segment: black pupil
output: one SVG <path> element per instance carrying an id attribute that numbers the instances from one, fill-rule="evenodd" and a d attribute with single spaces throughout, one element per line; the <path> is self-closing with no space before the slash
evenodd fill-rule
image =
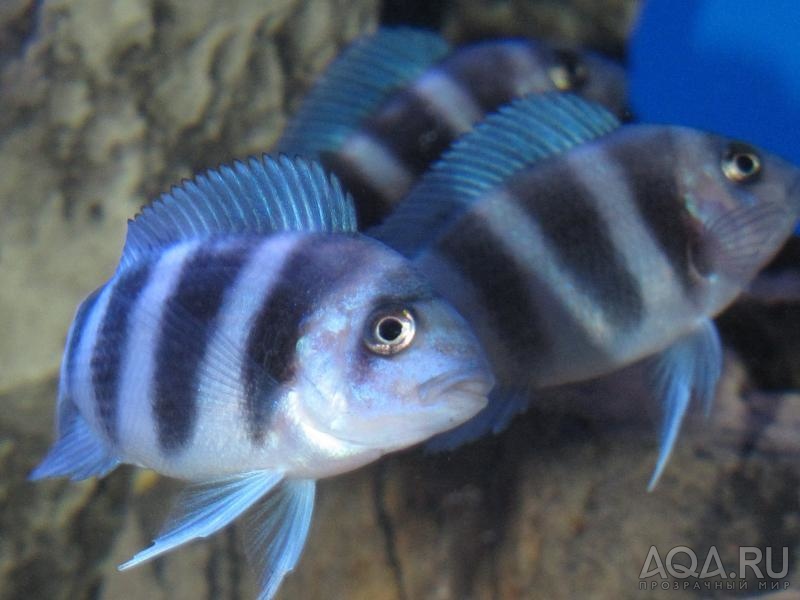
<path id="1" fill-rule="evenodd" d="M 395 341 L 401 335 L 403 326 L 399 320 L 395 318 L 385 318 L 378 324 L 378 334 L 381 339 L 388 342 Z"/>
<path id="2" fill-rule="evenodd" d="M 735 158 L 736 165 L 739 170 L 744 174 L 751 174 L 755 166 L 755 162 L 751 156 L 747 154 L 738 154 Z"/>

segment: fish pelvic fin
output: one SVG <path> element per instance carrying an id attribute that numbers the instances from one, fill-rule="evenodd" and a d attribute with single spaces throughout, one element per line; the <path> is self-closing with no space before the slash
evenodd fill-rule
<path id="1" fill-rule="evenodd" d="M 314 504 L 316 483 L 312 480 L 287 480 L 247 515 L 244 535 L 246 552 L 251 563 L 254 567 L 260 583 L 260 591 L 257 600 L 271 600 L 277 592 L 284 577 L 295 568 L 304 547 L 310 526 Z"/>
<path id="2" fill-rule="evenodd" d="M 204 538 L 223 528 L 246 511 L 283 481 L 283 475 L 279 473 L 255 471 L 192 485 L 181 493 L 163 530 L 150 547 L 139 552 L 131 559 L 118 567 L 120 571 L 134 567 L 195 539 Z"/>
<path id="3" fill-rule="evenodd" d="M 58 400 L 59 412 L 58 438 L 40 464 L 29 474 L 28 479 L 32 481 L 55 477 L 68 477 L 74 481 L 104 476 L 114 469 L 120 461 L 106 446 L 105 442 L 94 433 L 69 397 L 62 397 Z"/>
<path id="4" fill-rule="evenodd" d="M 504 392 L 492 393 L 486 407 L 471 419 L 455 428 L 432 437 L 425 446 L 427 452 L 435 453 L 454 450 L 463 445 L 477 440 L 490 433 L 497 435 L 506 429 L 513 418 L 527 409 L 529 404 L 528 394 L 521 392 Z"/>
<path id="5" fill-rule="evenodd" d="M 648 491 L 652 491 L 658 483 L 673 449 L 692 395 L 702 404 L 707 417 L 710 413 L 716 388 L 722 369 L 722 350 L 717 330 L 711 319 L 706 319 L 695 331 L 685 336 L 661 353 L 657 358 L 655 365 L 656 389 L 663 402 L 664 419 L 662 426 L 659 454 L 655 468 L 648 485 Z"/>

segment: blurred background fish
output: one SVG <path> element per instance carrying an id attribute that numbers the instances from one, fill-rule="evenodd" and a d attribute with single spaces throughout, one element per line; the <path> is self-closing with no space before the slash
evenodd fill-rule
<path id="1" fill-rule="evenodd" d="M 387 28 L 354 43 L 328 68 L 288 125 L 277 147 L 284 153 L 317 158 L 337 175 L 355 198 L 360 229 L 379 223 L 450 144 L 489 114 L 516 98 L 552 90 L 571 91 L 607 106 L 619 116 L 626 112 L 625 74 L 621 66 L 594 53 L 527 39 L 488 40 L 450 50 L 445 41 L 432 32 L 407 28 Z"/>

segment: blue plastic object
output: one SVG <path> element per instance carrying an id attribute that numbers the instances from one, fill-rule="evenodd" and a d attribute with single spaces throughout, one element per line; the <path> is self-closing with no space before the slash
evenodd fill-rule
<path id="1" fill-rule="evenodd" d="M 771 0 L 767 3 L 748 0 L 647 0 L 643 4 L 629 44 L 629 63 L 631 104 L 637 119 L 646 122 L 684 124 L 750 142 L 800 165 L 800 4 L 799 0 Z"/>

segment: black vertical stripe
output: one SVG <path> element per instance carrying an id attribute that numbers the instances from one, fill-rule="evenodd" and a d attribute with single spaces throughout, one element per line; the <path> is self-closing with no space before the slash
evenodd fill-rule
<path id="1" fill-rule="evenodd" d="M 644 316 L 645 309 L 640 285 L 634 274 L 629 271 L 625 263 L 624 254 L 615 247 L 609 228 L 612 224 L 607 223 L 594 205 L 594 193 L 603 194 L 602 190 L 588 190 L 578 182 L 572 171 L 572 164 L 557 158 L 517 176 L 507 185 L 508 193 L 527 213 L 538 227 L 559 264 L 571 277 L 581 292 L 590 298 L 612 325 L 623 330 L 637 325 Z"/>
<path id="2" fill-rule="evenodd" d="M 268 293 L 256 316 L 246 344 L 246 358 L 242 372 L 246 402 L 245 410 L 251 438 L 256 443 L 263 442 L 274 408 L 274 397 L 270 392 L 275 386 L 289 383 L 297 373 L 296 346 L 303 332 L 303 323 L 348 276 L 357 273 L 364 258 L 362 245 L 354 243 L 354 239 L 344 236 L 325 236 L 309 235 L 299 242 L 287 257 L 273 287 Z"/>
<path id="3" fill-rule="evenodd" d="M 626 132 L 622 131 L 608 138 L 605 150 L 612 161 L 616 162 L 624 173 L 643 222 L 673 268 L 675 275 L 687 298 L 693 298 L 697 287 L 697 280 L 693 275 L 689 251 L 695 235 L 690 225 L 691 221 L 685 207 L 675 176 L 675 158 L 678 151 L 674 140 L 668 131 L 644 131 L 633 128 Z"/>
<path id="4" fill-rule="evenodd" d="M 101 287 L 96 290 L 86 298 L 79 306 L 74 319 L 68 344 L 66 349 L 64 358 L 65 364 L 64 369 L 66 377 L 65 383 L 69 389 L 74 388 L 74 380 L 76 365 L 77 353 L 84 335 L 86 324 L 100 295 L 105 288 Z"/>
<path id="5" fill-rule="evenodd" d="M 403 190 L 398 190 L 387 196 L 384 191 L 372 185 L 369 179 L 364 177 L 361 171 L 362 165 L 355 164 L 352 158 L 337 152 L 323 152 L 320 158 L 326 169 L 336 174 L 342 185 L 353 197 L 356 209 L 359 230 L 364 230 L 380 223 L 391 211 L 393 204 L 403 194 Z"/>
<path id="6" fill-rule="evenodd" d="M 153 399 L 153 411 L 161 451 L 168 453 L 181 449 L 191 440 L 198 414 L 197 395 L 200 383 L 200 369 L 213 334 L 215 321 L 223 304 L 226 291 L 231 287 L 248 257 L 250 245 L 216 246 L 202 247 L 184 263 L 175 292 L 166 300 L 156 348 Z"/>
<path id="7" fill-rule="evenodd" d="M 449 146 L 458 134 L 435 108 L 417 94 L 412 87 L 396 93 L 384 103 L 379 111 L 365 123 L 364 128 L 374 138 L 380 140 L 399 161 L 413 174 L 418 176 L 425 172 L 433 161 Z"/>
<path id="8" fill-rule="evenodd" d="M 117 418 L 124 349 L 128 338 L 131 313 L 137 299 L 150 277 L 151 266 L 148 262 L 120 275 L 113 285 L 105 312 L 97 334 L 90 363 L 92 382 L 97 404 L 96 408 L 99 420 L 109 440 L 116 444 L 118 438 L 118 427 Z"/>
<path id="9" fill-rule="evenodd" d="M 437 247 L 438 252 L 467 278 L 478 293 L 479 300 L 492 327 L 498 334 L 506 350 L 507 360 L 516 363 L 516 372 L 527 370 L 531 363 L 550 351 L 551 346 L 544 321 L 549 316 L 540 314 L 528 288 L 534 274 L 524 265 L 520 265 L 514 256 L 506 251 L 504 245 L 498 241 L 481 218 L 470 212 L 465 214 L 457 225 L 439 240 Z"/>

